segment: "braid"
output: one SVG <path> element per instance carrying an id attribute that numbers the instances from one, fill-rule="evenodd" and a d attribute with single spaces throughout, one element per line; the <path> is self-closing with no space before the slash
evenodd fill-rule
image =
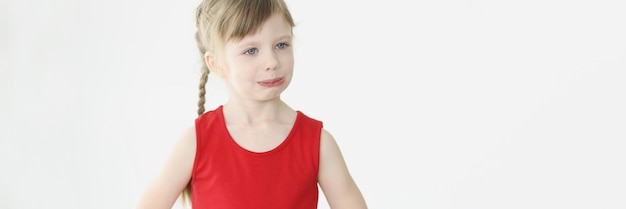
<path id="1" fill-rule="evenodd" d="M 195 39 L 197 43 L 198 47 L 198 49 L 202 58 L 202 64 L 200 81 L 199 86 L 199 93 L 198 108 L 197 113 L 198 115 L 202 115 L 205 111 L 205 110 L 204 106 L 206 101 L 205 98 L 206 91 L 205 88 L 208 78 L 208 76 L 210 72 L 206 63 L 204 59 L 204 55 L 207 50 L 202 43 L 201 35 L 201 31 L 197 31 L 195 34 Z M 198 15 L 202 14 L 202 11 L 200 6 L 198 9 Z"/>
<path id="2" fill-rule="evenodd" d="M 202 115 L 205 111 L 205 106 L 204 108 L 205 102 L 205 96 L 206 92 L 205 88 L 208 78 L 209 72 L 210 72 L 206 64 L 203 64 L 201 71 L 201 75 L 199 87 L 199 93 L 198 108 L 197 113 L 198 115 Z"/>

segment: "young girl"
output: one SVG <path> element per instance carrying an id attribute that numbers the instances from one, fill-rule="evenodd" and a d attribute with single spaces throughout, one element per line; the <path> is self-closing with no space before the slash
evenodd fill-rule
<path id="1" fill-rule="evenodd" d="M 323 128 L 321 122 L 293 109 L 283 102 L 280 97 L 291 81 L 294 63 L 292 47 L 292 30 L 294 23 L 285 3 L 281 0 L 204 0 L 197 8 L 197 29 L 196 38 L 200 52 L 205 64 L 202 69 L 198 117 L 195 121 L 195 125 L 184 132 L 156 179 L 146 190 L 139 202 L 138 207 L 148 209 L 171 208 L 181 194 L 184 200 L 190 200 L 193 208 L 247 209 L 252 208 L 290 209 L 317 208 L 319 184 L 331 208 L 367 208 L 364 198 L 350 175 L 339 148 L 332 135 Z M 207 112 L 204 111 L 205 87 L 209 71 L 223 79 L 229 92 L 229 99 L 225 104 Z"/>

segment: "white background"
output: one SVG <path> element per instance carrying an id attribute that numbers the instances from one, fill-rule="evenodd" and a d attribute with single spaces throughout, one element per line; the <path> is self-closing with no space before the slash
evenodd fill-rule
<path id="1" fill-rule="evenodd" d="M 296 21 L 295 36 L 296 69 L 293 82 L 283 97 L 293 107 L 321 120 L 338 141 L 354 178 L 361 189 L 370 208 L 486 209 L 523 208 L 626 208 L 626 3 L 618 0 L 557 1 L 553 0 L 529 1 L 449 0 L 439 1 L 305 1 L 289 0 L 288 4 Z M 0 9 L 0 208 L 132 208 L 141 192 L 154 175 L 182 130 L 194 123 L 200 60 L 193 37 L 195 30 L 194 10 L 199 1 L 96 0 L 1 0 Z M 212 77 L 209 82 L 207 110 L 225 101 L 227 92 L 221 81 Z M 329 208 L 320 192 L 320 208 Z"/>

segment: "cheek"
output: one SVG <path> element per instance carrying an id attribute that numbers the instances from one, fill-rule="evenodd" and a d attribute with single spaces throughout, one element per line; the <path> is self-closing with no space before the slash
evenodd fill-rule
<path id="1" fill-rule="evenodd" d="M 251 73 L 250 73 L 253 66 L 249 60 L 239 59 L 232 59 L 228 60 L 228 70 L 227 77 L 230 77 L 230 79 L 239 80 L 245 79 L 249 77 Z"/>
<path id="2" fill-rule="evenodd" d="M 286 70 L 290 70 L 289 71 L 293 70 L 294 62 L 293 54 L 287 54 L 283 56 L 280 62 L 281 65 L 280 66 Z"/>
<path id="3" fill-rule="evenodd" d="M 240 68 L 236 70 L 235 70 L 233 74 L 230 74 L 234 77 L 232 79 L 239 85 L 247 86 L 248 85 L 253 85 L 252 83 L 257 82 L 255 81 L 259 78 L 258 77 L 257 75 L 258 71 L 253 69 L 254 68 Z"/>

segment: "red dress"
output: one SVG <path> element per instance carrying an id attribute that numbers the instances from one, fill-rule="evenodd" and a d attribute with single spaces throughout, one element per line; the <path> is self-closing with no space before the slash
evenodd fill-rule
<path id="1" fill-rule="evenodd" d="M 196 154 L 192 174 L 191 185 L 192 209 L 265 209 L 317 209 L 318 197 L 317 177 L 319 164 L 319 150 L 322 122 L 311 118 L 298 111 L 295 122 L 289 134 L 280 145 L 267 152 L 252 152 L 241 147 L 231 137 L 226 127 L 222 107 L 220 106 L 214 110 L 207 112 L 196 119 L 195 123 L 197 140 Z"/>

